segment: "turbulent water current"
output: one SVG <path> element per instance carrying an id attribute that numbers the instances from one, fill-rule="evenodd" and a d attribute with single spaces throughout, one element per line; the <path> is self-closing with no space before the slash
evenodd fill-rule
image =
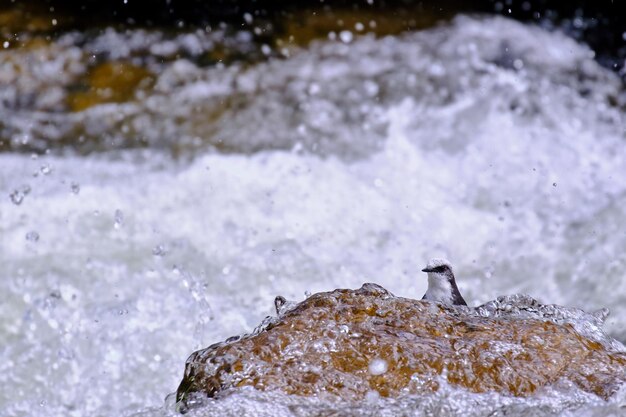
<path id="1" fill-rule="evenodd" d="M 78 155 L 66 154 L 32 155 L 10 151 L 0 156 L 0 413 L 7 416 L 161 416 L 174 414 L 171 396 L 182 376 L 185 359 L 194 350 L 254 328 L 273 308 L 274 295 L 301 301 L 307 292 L 360 287 L 363 282 L 377 282 L 401 297 L 421 298 L 427 286 L 421 269 L 430 257 L 447 256 L 454 264 L 460 289 L 469 304 L 476 306 L 503 294 L 527 293 L 544 303 L 581 308 L 590 312 L 606 307 L 612 311 L 603 329 L 616 340 L 626 342 L 626 136 L 621 80 L 593 60 L 592 50 L 563 35 L 503 19 L 460 17 L 443 26 L 406 35 L 318 41 L 288 57 L 246 66 L 201 67 L 182 58 L 161 69 L 152 92 L 130 104 L 105 104 L 65 116 L 59 113 L 47 124 L 43 110 L 1 110 L 15 133 L 52 142 L 66 124 L 79 124 L 94 137 L 125 122 L 147 139 L 148 147 Z M 626 405 L 625 387 L 607 402 L 564 383 L 522 400 L 495 394 L 472 394 L 443 385 L 435 395 L 391 400 L 372 397 L 367 404 L 355 405 L 245 390 L 195 410 L 192 415 L 417 415 L 482 415 L 497 411 L 509 415 L 620 415 Z M 189 157 L 175 158 L 167 151 L 181 136 L 189 140 L 204 133 L 203 111 L 228 101 L 230 106 L 211 118 L 209 145 Z M 55 82 L 40 61 L 41 71 L 32 71 L 33 82 Z M 77 48 L 59 42 L 58 60 Z M 107 39 L 132 48 L 132 43 L 111 35 Z M 15 86 L 4 85 L 5 102 Z M 49 88 L 49 101 L 61 90 Z"/>

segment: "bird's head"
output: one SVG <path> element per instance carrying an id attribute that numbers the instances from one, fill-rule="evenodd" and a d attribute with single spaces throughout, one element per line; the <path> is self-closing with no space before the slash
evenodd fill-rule
<path id="1" fill-rule="evenodd" d="M 427 272 L 430 280 L 438 281 L 440 280 L 444 281 L 449 282 L 454 280 L 454 275 L 452 267 L 449 261 L 445 259 L 438 258 L 434 258 L 429 261 L 427 265 L 422 271 Z"/>

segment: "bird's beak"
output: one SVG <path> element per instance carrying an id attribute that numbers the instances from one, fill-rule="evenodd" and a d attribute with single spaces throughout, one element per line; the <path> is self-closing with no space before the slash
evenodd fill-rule
<path id="1" fill-rule="evenodd" d="M 432 272 L 432 269 L 427 268 L 425 268 L 421 270 L 423 271 L 421 272 Z"/>

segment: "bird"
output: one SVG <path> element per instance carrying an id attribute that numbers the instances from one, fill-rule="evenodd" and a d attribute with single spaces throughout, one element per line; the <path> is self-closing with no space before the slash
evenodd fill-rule
<path id="1" fill-rule="evenodd" d="M 439 258 L 434 258 L 429 261 L 427 265 L 422 271 L 428 273 L 428 288 L 422 299 L 425 300 L 440 302 L 444 304 L 455 305 L 462 305 L 467 306 L 466 302 L 460 293 L 456 283 L 452 267 L 448 260 Z"/>

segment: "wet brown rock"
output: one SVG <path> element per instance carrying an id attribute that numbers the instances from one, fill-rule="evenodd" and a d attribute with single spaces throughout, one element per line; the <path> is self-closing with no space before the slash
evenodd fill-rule
<path id="1" fill-rule="evenodd" d="M 278 26 L 284 29 L 277 34 L 276 44 L 280 47 L 292 44 L 307 46 L 311 41 L 319 39 L 328 39 L 330 32 L 338 33 L 345 30 L 353 32 L 355 36 L 361 34 L 374 34 L 378 36 L 392 35 L 412 30 L 417 30 L 434 26 L 443 19 L 453 15 L 449 13 L 431 13 L 416 6 L 414 10 L 409 9 L 390 14 L 383 14 L 375 10 L 332 9 L 310 10 L 301 10 L 289 15 L 287 19 L 277 22 Z"/>
<path id="2" fill-rule="evenodd" d="M 608 398 L 626 379 L 626 353 L 582 335 L 569 323 L 557 324 L 546 314 L 543 319 L 528 317 L 527 311 L 534 308 L 547 310 L 559 307 L 540 305 L 528 297 L 515 314 L 498 310 L 460 308 L 396 297 L 377 285 L 367 284 L 357 290 L 340 290 L 317 294 L 290 308 L 283 304 L 281 316 L 267 320 L 253 335 L 237 337 L 194 353 L 187 361 L 184 378 L 178 390 L 178 397 L 184 401 L 193 391 L 215 396 L 226 390 L 246 386 L 262 390 L 276 390 L 303 396 L 332 394 L 347 400 L 361 400 L 368 392 L 377 391 L 381 396 L 391 397 L 437 390 L 441 380 L 474 392 L 494 391 L 515 396 L 528 396 L 540 388 L 562 379 L 570 380 L 584 390 Z"/>
<path id="3" fill-rule="evenodd" d="M 104 103 L 115 102 L 124 102 L 133 98 L 138 88 L 148 88 L 153 82 L 153 76 L 147 69 L 125 62 L 105 62 L 90 71 L 85 82 L 85 88 L 81 91 L 74 92 L 68 96 L 69 105 L 73 111 L 81 111 L 93 106 Z"/>

